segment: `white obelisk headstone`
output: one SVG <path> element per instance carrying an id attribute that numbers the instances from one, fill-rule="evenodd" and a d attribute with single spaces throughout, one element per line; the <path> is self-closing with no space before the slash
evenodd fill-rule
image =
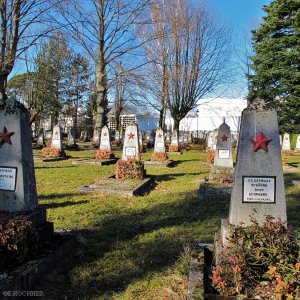
<path id="1" fill-rule="evenodd" d="M 99 149 L 102 150 L 107 150 L 111 151 L 111 144 L 109 130 L 107 126 L 104 126 L 101 131 L 101 136 Z"/>
<path id="2" fill-rule="evenodd" d="M 287 151 L 291 150 L 290 143 L 290 135 L 287 133 L 286 132 L 283 136 L 282 149 L 283 151 Z"/>
<path id="3" fill-rule="evenodd" d="M 123 150 L 122 156 L 122 160 L 134 159 L 139 160 L 140 160 L 140 149 L 139 144 L 138 127 L 136 124 L 132 124 L 127 126 L 125 132 Z"/>

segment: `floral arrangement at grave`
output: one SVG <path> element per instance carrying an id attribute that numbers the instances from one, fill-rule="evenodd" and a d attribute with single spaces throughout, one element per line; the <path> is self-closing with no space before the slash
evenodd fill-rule
<path id="1" fill-rule="evenodd" d="M 179 152 L 180 151 L 180 147 L 176 145 L 170 145 L 169 148 L 169 152 Z"/>
<path id="2" fill-rule="evenodd" d="M 300 299 L 300 237 L 294 234 L 290 227 L 288 227 L 280 219 L 276 220 L 272 217 L 267 217 L 263 225 L 260 227 L 254 216 L 251 216 L 251 222 L 250 226 L 244 227 L 241 221 L 239 226 L 231 226 L 231 232 L 228 239 L 229 245 L 224 247 L 220 264 L 212 268 L 212 274 L 210 278 L 214 287 L 221 295 L 225 296 L 256 297 L 272 296 L 272 298 L 262 298 L 265 299 Z"/>
<path id="3" fill-rule="evenodd" d="M 46 148 L 45 146 L 42 150 L 42 156 L 48 158 L 56 158 L 64 156 L 65 154 L 63 150 L 62 151 L 56 148 L 51 147 L 52 140 L 48 140 L 46 143 Z"/>
<path id="4" fill-rule="evenodd" d="M 286 151 L 282 151 L 281 157 L 282 159 L 282 164 L 283 166 L 287 166 L 288 164 L 288 153 Z"/>
<path id="5" fill-rule="evenodd" d="M 208 148 L 207 153 L 207 163 L 212 164 L 214 163 L 215 153 L 215 151 L 210 148 Z"/>
<path id="6" fill-rule="evenodd" d="M 0 266 L 4 268 L 12 264 L 19 264 L 33 257 L 38 253 L 39 247 L 39 238 L 38 234 L 36 230 L 30 221 L 20 218 L 13 217 L 5 214 L 0 214 Z"/>
<path id="7" fill-rule="evenodd" d="M 152 161 L 163 161 L 168 160 L 168 156 L 166 152 L 153 152 L 151 158 Z"/>
<path id="8" fill-rule="evenodd" d="M 111 150 L 105 149 L 103 149 L 99 150 L 101 149 L 97 150 L 95 159 L 97 160 L 108 159 L 113 159 L 115 157 L 113 152 Z"/>
<path id="9" fill-rule="evenodd" d="M 141 161 L 133 159 L 129 160 L 118 160 L 116 164 L 116 174 L 115 172 L 116 179 L 144 179 L 146 175 L 146 172 L 144 168 L 144 163 Z"/>

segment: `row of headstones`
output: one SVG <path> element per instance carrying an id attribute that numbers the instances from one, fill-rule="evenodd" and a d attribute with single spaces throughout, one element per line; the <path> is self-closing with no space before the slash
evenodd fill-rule
<path id="1" fill-rule="evenodd" d="M 287 133 L 286 132 L 283 136 L 283 139 L 281 135 L 279 136 L 281 148 L 284 151 L 289 151 L 291 150 L 290 135 Z M 297 138 L 296 143 L 295 150 L 300 150 L 300 135 L 298 135 Z"/>

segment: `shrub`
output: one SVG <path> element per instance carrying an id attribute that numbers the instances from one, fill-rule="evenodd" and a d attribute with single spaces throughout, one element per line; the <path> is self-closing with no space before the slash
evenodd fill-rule
<path id="1" fill-rule="evenodd" d="M 240 226 L 231 226 L 231 231 L 229 238 L 229 247 L 224 249 L 221 264 L 213 269 L 211 278 L 214 286 L 222 295 L 234 295 L 243 293 L 247 295 L 254 296 L 251 292 L 263 281 L 268 281 L 274 292 L 280 299 L 299 299 L 300 295 L 300 240 L 280 219 L 275 222 L 273 217 L 268 217 L 261 227 L 253 216 L 251 218 L 251 225 L 246 227 Z"/>
<path id="2" fill-rule="evenodd" d="M 168 159 L 168 157 L 166 153 L 164 152 L 153 152 L 151 158 L 152 161 L 164 161 Z"/>
<path id="3" fill-rule="evenodd" d="M 34 256 L 38 251 L 39 238 L 36 230 L 30 221 L 23 219 L 18 219 L 9 217 L 11 218 L 4 219 L 2 218 L 0 222 L 0 256 L 3 264 L 4 261 L 4 266 L 14 263 L 21 263 L 29 258 Z"/>
<path id="4" fill-rule="evenodd" d="M 210 148 L 208 148 L 207 153 L 207 161 L 209 164 L 213 164 L 214 163 L 215 151 L 214 151 Z"/>
<path id="5" fill-rule="evenodd" d="M 170 145 L 169 148 L 169 152 L 179 152 L 180 150 L 179 146 L 174 145 Z"/>
<path id="6" fill-rule="evenodd" d="M 145 177 L 146 173 L 144 168 L 144 164 L 142 161 L 134 160 L 118 160 L 117 164 L 116 165 L 116 173 L 115 175 L 117 179 L 142 179 Z"/>
<path id="7" fill-rule="evenodd" d="M 98 160 L 105 159 L 110 159 L 114 158 L 114 155 L 111 150 L 97 150 L 96 157 L 94 157 Z"/>
<path id="8" fill-rule="evenodd" d="M 63 151 L 61 151 L 58 149 L 56 148 L 46 147 L 42 149 L 42 156 L 44 157 L 51 158 L 55 158 L 63 156 Z"/>

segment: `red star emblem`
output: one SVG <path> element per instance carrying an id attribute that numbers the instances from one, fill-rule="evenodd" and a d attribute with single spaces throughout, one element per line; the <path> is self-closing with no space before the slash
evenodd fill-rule
<path id="1" fill-rule="evenodd" d="M 129 140 L 130 139 L 133 139 L 134 137 L 134 135 L 131 131 L 128 135 Z"/>
<path id="2" fill-rule="evenodd" d="M 106 132 L 102 135 L 107 136 L 107 133 Z"/>
<path id="3" fill-rule="evenodd" d="M 0 134 L 0 138 L 1 138 L 0 142 L 0 146 L 4 144 L 4 143 L 8 143 L 8 144 L 12 145 L 10 138 L 13 134 L 14 136 L 14 132 L 8 132 L 6 127 L 4 126 L 3 130 Z"/>
<path id="4" fill-rule="evenodd" d="M 265 137 L 263 134 L 263 132 L 259 131 L 257 137 L 255 138 L 251 138 L 250 141 L 254 143 L 254 146 L 253 151 L 255 152 L 260 148 L 267 152 L 268 152 L 267 145 L 271 140 L 271 138 Z"/>
<path id="5" fill-rule="evenodd" d="M 224 134 L 221 138 L 222 140 L 222 142 L 227 141 L 228 138 L 229 137 Z"/>
<path id="6" fill-rule="evenodd" d="M 55 135 L 58 135 L 58 131 L 57 132 L 56 130 Z"/>
<path id="7" fill-rule="evenodd" d="M 161 138 L 162 136 L 163 135 L 159 133 L 158 136 L 158 138 Z"/>

